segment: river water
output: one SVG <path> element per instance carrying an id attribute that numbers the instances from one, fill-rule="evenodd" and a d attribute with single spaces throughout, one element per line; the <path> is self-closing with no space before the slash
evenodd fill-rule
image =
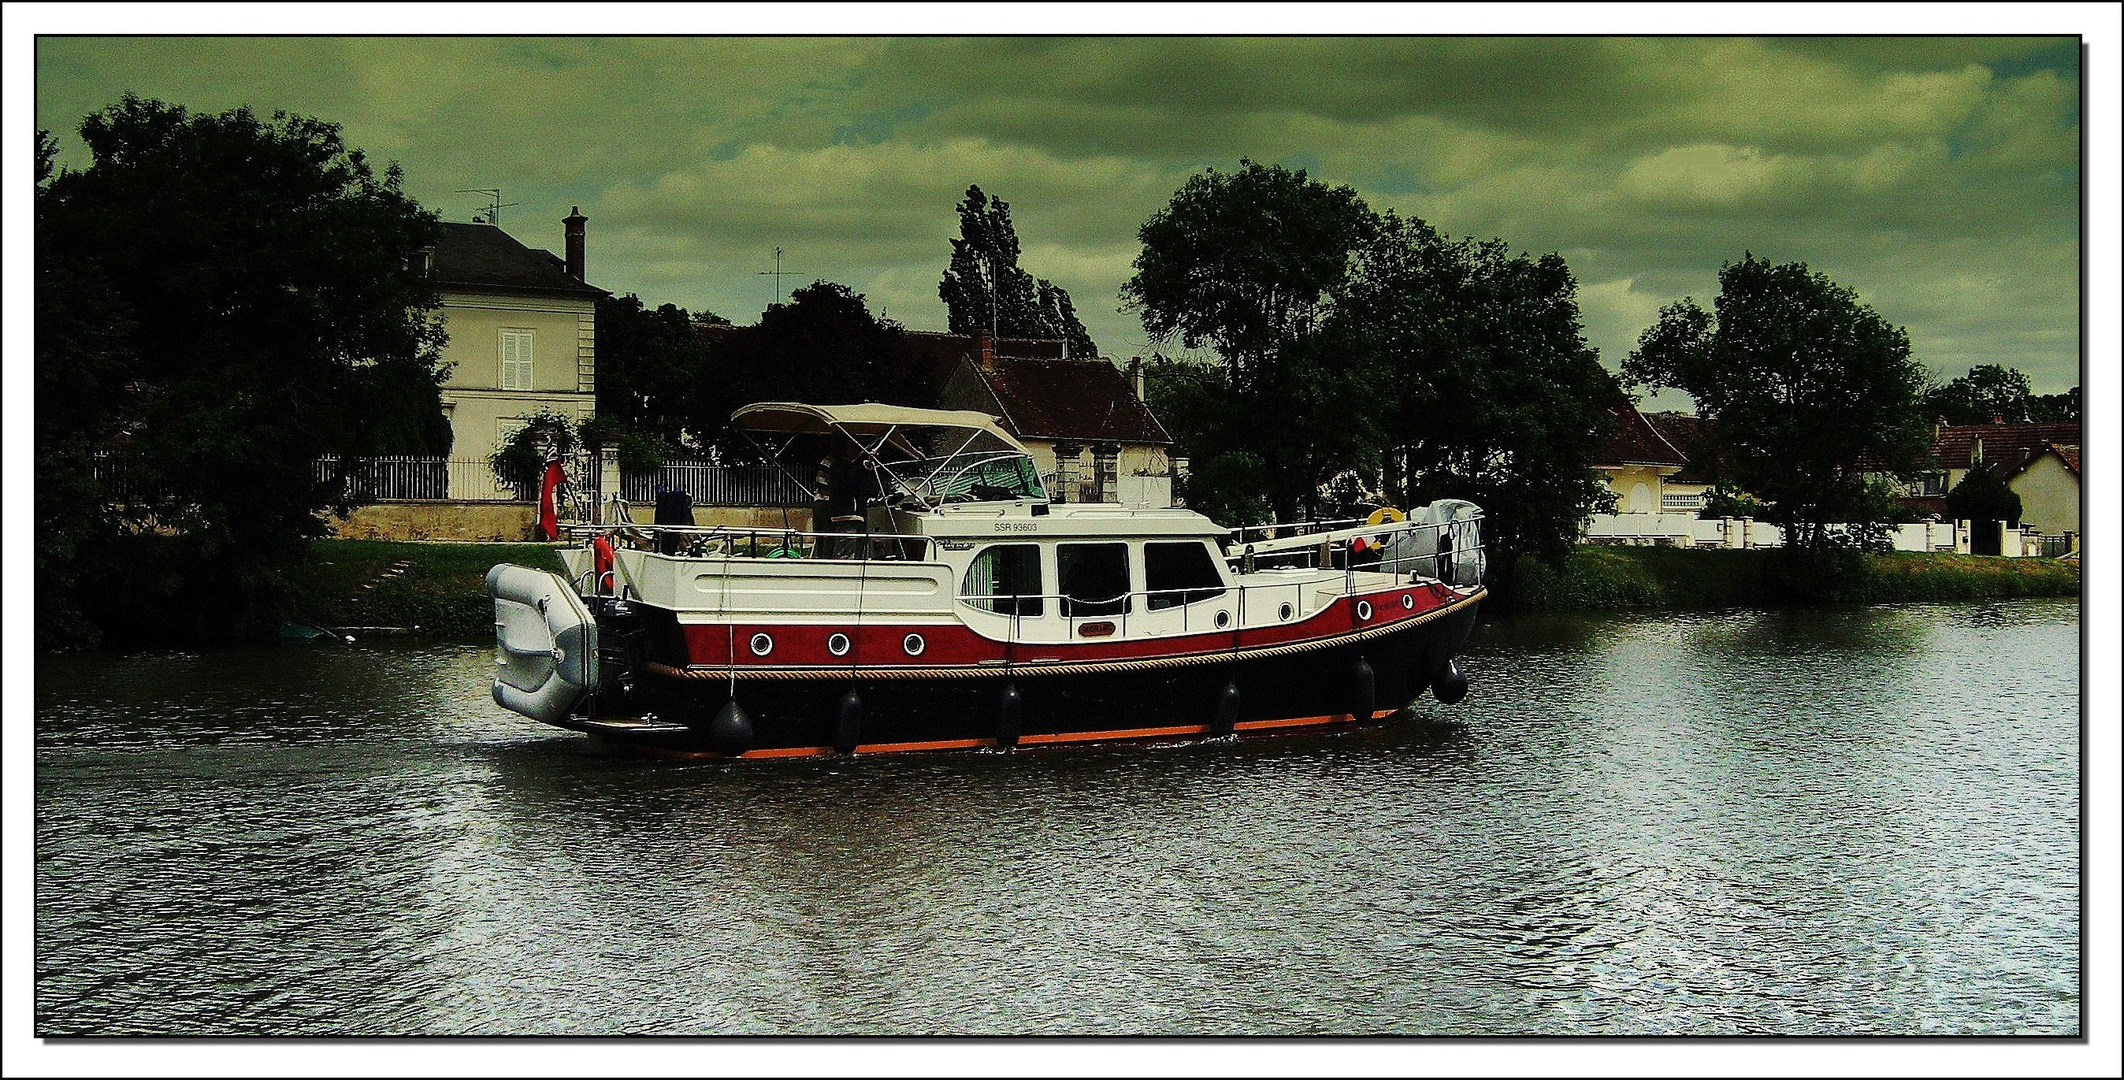
<path id="1" fill-rule="evenodd" d="M 2072 601 L 1995 604 L 1506 620 L 1479 626 L 1465 658 L 1470 699 L 1373 731 L 1219 744 L 746 764 L 677 761 L 605 749 L 497 709 L 486 696 L 490 647 L 384 643 L 38 659 L 36 674 L 35 1026 L 39 1035 L 964 1034 L 2077 1034 L 2081 1028 L 2080 608 Z"/>

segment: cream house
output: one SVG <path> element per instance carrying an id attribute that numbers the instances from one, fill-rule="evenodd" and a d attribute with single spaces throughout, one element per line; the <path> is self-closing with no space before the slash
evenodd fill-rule
<path id="1" fill-rule="evenodd" d="M 453 432 L 452 459 L 481 460 L 541 408 L 580 419 L 595 415 L 595 301 L 608 293 L 584 281 L 584 218 L 577 209 L 563 221 L 566 259 L 524 245 L 496 226 L 482 223 L 443 223 L 443 239 L 426 254 L 428 271 L 440 297 L 449 339 L 442 356 L 450 370 L 440 393 Z M 498 498 L 501 492 L 456 491 L 459 486 L 476 486 L 477 469 L 452 469 L 452 499 Z"/>
<path id="2" fill-rule="evenodd" d="M 2022 498 L 2021 523 L 2046 535 L 2082 535 L 2080 507 L 2081 502 L 2080 447 L 2058 445 L 2053 443 L 2033 452 L 2006 476 L 2008 487 Z"/>
<path id="3" fill-rule="evenodd" d="M 1687 457 L 1664 437 L 1638 409 L 1626 403 L 1609 408 L 1618 426 L 1593 467 L 1601 473 L 1616 498 L 1615 514 L 1693 513 L 1702 506 L 1701 493 L 1706 486 L 1699 482 L 1689 483 L 1685 489 L 1691 498 L 1692 505 L 1667 507 L 1668 483 L 1686 468 Z"/>

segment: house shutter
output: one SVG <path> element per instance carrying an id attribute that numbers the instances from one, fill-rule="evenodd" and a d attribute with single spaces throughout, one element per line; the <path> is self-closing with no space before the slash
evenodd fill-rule
<path id="1" fill-rule="evenodd" d="M 533 375 L 533 333 L 525 330 L 502 330 L 500 336 L 501 358 L 500 366 L 501 388 L 507 390 L 530 390 L 534 388 Z"/>

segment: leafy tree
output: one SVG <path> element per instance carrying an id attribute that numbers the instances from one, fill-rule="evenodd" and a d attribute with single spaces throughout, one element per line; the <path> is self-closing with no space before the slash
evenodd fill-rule
<path id="1" fill-rule="evenodd" d="M 934 393 L 918 360 L 907 346 L 901 326 L 871 314 L 863 296 L 840 284 L 820 281 L 792 292 L 790 302 L 767 310 L 757 325 L 728 334 L 711 348 L 706 376 L 698 382 L 686 423 L 690 432 L 721 451 L 742 453 L 746 447 L 729 439 L 728 418 L 744 404 L 766 401 L 800 401 L 812 404 L 842 404 L 869 401 L 916 406 L 935 406 Z"/>
<path id="2" fill-rule="evenodd" d="M 1389 490 L 1407 506 L 1449 497 L 1471 500 L 1486 509 L 1485 539 L 1499 572 L 1509 574 L 1521 553 L 1557 560 L 1568 554 L 1584 519 L 1606 490 L 1591 466 L 1614 427 L 1606 405 L 1622 394 L 1583 337 L 1574 277 L 1560 255 L 1514 256 L 1501 241 L 1447 240 L 1422 221 L 1389 215 L 1357 257 L 1351 283 L 1329 320 L 1342 353 L 1373 358 L 1387 451 Z"/>
<path id="3" fill-rule="evenodd" d="M 83 170 L 53 173 L 51 142 L 40 135 L 36 225 L 37 299 L 36 370 L 39 546 L 74 569 L 45 580 L 69 606 L 119 638 L 242 636 L 278 628 L 286 568 L 307 555 L 307 538 L 324 532 L 324 512 L 349 509 L 343 479 L 360 456 L 448 446 L 439 404 L 441 330 L 435 295 L 407 258 L 439 237 L 437 219 L 404 195 L 395 164 L 379 175 L 332 123 L 279 113 L 263 121 L 246 108 L 210 115 L 129 96 L 81 124 L 92 162 Z M 318 475 L 320 458 L 337 458 L 340 475 Z"/>
<path id="4" fill-rule="evenodd" d="M 1143 246 L 1135 261 L 1136 273 L 1122 288 L 1125 307 L 1138 313 L 1151 336 L 1193 349 L 1208 345 L 1218 354 L 1212 362 L 1163 359 L 1153 365 L 1150 382 L 1153 405 L 1192 458 L 1190 505 L 1238 513 L 1231 525 L 1300 518 L 1317 510 L 1323 483 L 1344 472 L 1377 473 L 1379 442 L 1366 366 L 1360 359 L 1338 354 L 1319 331 L 1336 292 L 1346 284 L 1351 251 L 1377 226 L 1377 219 L 1349 187 L 1333 187 L 1295 171 L 1242 160 L 1239 173 L 1206 172 L 1191 178 L 1138 232 Z"/>
<path id="5" fill-rule="evenodd" d="M 2077 385 L 2059 394 L 2041 395 L 2031 398 L 2031 419 L 2038 422 L 2077 422 L 2081 420 L 2081 389 Z"/>
<path id="6" fill-rule="evenodd" d="M 1077 316 L 1067 291 L 1043 279 L 1036 279 L 1018 266 L 1020 247 L 1006 201 L 992 200 L 977 186 L 970 186 L 958 207 L 961 237 L 952 240 L 952 257 L 939 286 L 939 296 L 947 306 L 949 331 L 963 335 L 985 329 L 999 336 L 1066 340 L 1071 355 L 1089 357 L 1100 353 Z"/>
<path id="7" fill-rule="evenodd" d="M 2040 419 L 2028 377 L 2022 372 L 1999 365 L 1977 365 L 1965 375 L 1926 392 L 1923 402 L 1924 415 L 1929 419 L 1944 419 L 1951 424 L 1983 424 L 1997 420 L 2010 423 L 2024 423 Z"/>
<path id="8" fill-rule="evenodd" d="M 1971 469 L 1945 497 L 1949 511 L 1956 520 L 2019 522 L 2023 507 L 2021 498 L 2009 485 L 1990 469 L 1980 465 Z"/>
<path id="9" fill-rule="evenodd" d="M 1752 495 L 1724 481 L 1719 481 L 1708 494 L 1704 505 L 1699 514 L 1699 518 L 1712 520 L 1726 518 L 1767 519 L 1767 508 Z"/>
<path id="10" fill-rule="evenodd" d="M 566 458 L 582 446 L 581 426 L 567 415 L 542 407 L 520 427 L 513 431 L 488 458 L 496 477 L 504 484 L 514 488 L 521 498 L 537 498 L 545 473 L 547 462 L 555 456 Z"/>
<path id="11" fill-rule="evenodd" d="M 1155 213 L 1138 231 L 1142 248 L 1134 262 L 1135 273 L 1122 287 L 1124 310 L 1138 311 L 1147 332 L 1159 340 L 1178 338 L 1186 348 L 1213 347 L 1235 385 L 1244 385 L 1288 344 L 1309 334 L 1327 314 L 1332 295 L 1347 281 L 1350 254 L 1377 228 L 1377 218 L 1351 188 L 1310 180 L 1304 172 L 1242 160 L 1238 173 L 1208 171 L 1190 178 L 1164 209 Z"/>
<path id="12" fill-rule="evenodd" d="M 1841 542 L 1822 526 L 1843 520 L 1870 526 L 1866 516 L 1882 512 L 1864 480 L 1868 469 L 1908 475 L 1930 445 L 1930 428 L 1919 405 L 1926 374 L 1911 354 L 1907 334 L 1858 301 L 1855 293 L 1800 263 L 1777 265 L 1749 254 L 1722 269 L 1715 318 L 1689 298 L 1665 308 L 1623 366 L 1624 378 L 1635 386 L 1678 388 L 1690 394 L 1709 423 L 1705 436 L 1737 485 L 1765 500 L 1772 520 L 1785 528 L 1788 552 L 1805 559 Z"/>
<path id="13" fill-rule="evenodd" d="M 696 327 L 726 322 L 711 312 L 692 313 L 668 303 L 649 310 L 635 294 L 597 300 L 597 417 L 581 432 L 586 443 L 618 449 L 623 468 L 647 469 L 678 455 L 687 435 L 689 409 L 711 365 L 711 347 Z"/>
<path id="14" fill-rule="evenodd" d="M 1407 506 L 1457 496 L 1485 506 L 1494 567 L 1506 572 L 1520 551 L 1561 557 L 1602 490 L 1590 466 L 1612 423 L 1602 405 L 1621 393 L 1583 338 L 1572 276 L 1561 258 L 1512 256 L 1501 242 L 1447 241 L 1422 221 L 1374 214 L 1355 194 L 1283 169 L 1245 162 L 1239 174 L 1195 176 L 1142 230 L 1144 248 L 1125 292 L 1152 333 L 1215 348 L 1220 364 L 1161 363 L 1152 371 L 1158 409 L 1195 461 L 1189 504 L 1247 510 L 1250 496 L 1265 496 L 1266 510 L 1283 520 L 1316 510 L 1323 484 L 1355 475 Z"/>

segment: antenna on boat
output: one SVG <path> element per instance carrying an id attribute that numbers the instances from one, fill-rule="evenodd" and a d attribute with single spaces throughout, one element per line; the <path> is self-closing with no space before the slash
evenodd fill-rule
<path id="1" fill-rule="evenodd" d="M 775 269 L 755 272 L 760 276 L 772 276 L 776 278 L 777 296 L 776 304 L 782 303 L 784 295 L 782 278 L 787 274 L 801 273 L 794 271 L 785 271 L 782 264 L 784 251 L 779 245 L 774 251 L 775 263 Z"/>

